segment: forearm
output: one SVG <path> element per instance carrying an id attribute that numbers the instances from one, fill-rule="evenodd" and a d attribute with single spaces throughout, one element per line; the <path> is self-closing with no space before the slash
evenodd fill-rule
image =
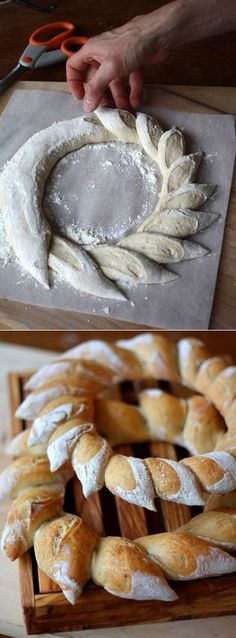
<path id="1" fill-rule="evenodd" d="M 132 24 L 134 28 L 140 28 L 141 33 L 141 37 L 146 38 L 150 43 L 150 49 L 154 51 L 158 47 L 166 49 L 173 49 L 178 48 L 188 43 L 196 41 L 212 36 L 236 29 L 236 0 L 174 0 L 155 11 L 144 16 L 137 17 L 128 24 Z M 124 25 L 124 28 L 129 25 Z"/>

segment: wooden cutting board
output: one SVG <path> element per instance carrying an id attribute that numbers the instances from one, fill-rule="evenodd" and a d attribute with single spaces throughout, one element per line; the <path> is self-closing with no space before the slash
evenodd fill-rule
<path id="1" fill-rule="evenodd" d="M 118 320 L 66 311 L 47 309 L 40 307 L 27 305 L 5 300 L 0 300 L 0 329 L 87 329 L 143 328 L 144 326 Z M 236 170 L 234 175 L 226 224 L 224 240 L 210 325 L 211 329 L 236 329 L 236 323 L 236 189 Z M 156 87 L 147 87 L 146 101 L 151 104 L 160 103 L 160 106 L 176 110 L 196 112 L 236 113 L 236 88 L 213 87 L 175 86 Z M 67 92 L 67 84 L 59 82 L 18 82 L 0 98 L 0 112 L 3 110 L 14 88 L 25 89 L 40 89 Z"/>

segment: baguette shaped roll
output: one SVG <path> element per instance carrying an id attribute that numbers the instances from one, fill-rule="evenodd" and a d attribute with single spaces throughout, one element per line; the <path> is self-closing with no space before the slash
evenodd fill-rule
<path id="1" fill-rule="evenodd" d="M 34 420 L 50 401 L 69 393 L 72 396 L 77 396 L 79 393 L 78 382 L 77 377 L 72 377 L 69 384 L 53 381 L 40 386 L 40 388 L 35 390 L 26 396 L 24 400 L 17 409 L 15 413 L 16 418 Z"/>
<path id="2" fill-rule="evenodd" d="M 215 452 L 210 452 L 203 455 L 187 458 L 180 461 L 180 464 L 189 467 L 199 481 L 204 491 L 214 494 L 228 492 L 236 488 L 236 458 L 230 453 L 222 451 L 217 451 Z"/>
<path id="3" fill-rule="evenodd" d="M 219 439 L 225 432 L 225 425 L 224 421 L 210 401 L 204 397 L 200 396 L 195 396 L 190 398 L 186 401 L 188 408 L 187 416 L 184 426 L 182 444 L 191 454 L 207 453 L 214 449 Z"/>
<path id="4" fill-rule="evenodd" d="M 236 398 L 236 366 L 231 366 L 224 369 L 215 379 L 210 387 L 208 392 L 209 396 L 219 411 L 223 416 L 226 416 L 228 411 L 231 407 L 233 402 Z"/>
<path id="5" fill-rule="evenodd" d="M 189 522 L 177 529 L 177 533 L 189 534 L 195 537 L 199 537 L 215 544 L 220 547 L 229 551 L 236 551 L 236 509 L 223 509 L 218 511 L 211 511 L 205 512 L 194 517 Z"/>
<path id="6" fill-rule="evenodd" d="M 148 536 L 138 539 L 135 543 L 149 553 L 151 557 L 155 558 L 163 571 L 166 577 L 175 580 L 190 580 L 209 577 L 232 572 L 236 570 L 236 559 L 217 547 L 204 540 L 183 533 L 171 532 L 164 533 Z"/>
<path id="7" fill-rule="evenodd" d="M 172 601 L 178 598 L 174 591 L 169 586 L 160 567 L 141 548 L 131 541 L 117 537 L 108 537 L 100 539 L 92 557 L 92 579 L 99 585 L 103 586 L 106 590 L 112 594 L 123 598 L 141 600 L 159 600 Z"/>
<path id="8" fill-rule="evenodd" d="M 14 501 L 8 514 L 7 520 L 2 534 L 1 547 L 10 560 L 14 560 L 18 558 L 33 546 L 34 535 L 38 527 L 44 522 L 55 516 L 62 510 L 63 506 L 65 492 L 63 484 L 57 483 L 55 484 L 32 487 L 23 491 Z"/>
<path id="9" fill-rule="evenodd" d="M 145 390 L 140 394 L 140 402 L 141 410 L 146 420 L 146 424 L 149 434 L 149 439 L 158 439 L 183 444 L 183 429 L 187 412 L 187 405 L 186 401 L 178 398 L 166 393 L 161 390 L 153 388 Z"/>
<path id="10" fill-rule="evenodd" d="M 224 494 L 213 494 L 209 496 L 207 500 L 204 508 L 204 512 L 208 512 L 214 510 L 225 509 L 229 509 L 231 508 L 236 509 L 236 489 Z"/>
<path id="11" fill-rule="evenodd" d="M 112 373 L 104 366 L 95 362 L 86 362 L 80 362 L 80 370 L 75 377 L 70 376 L 68 380 L 58 380 L 54 377 L 54 381 L 49 382 L 42 385 L 37 389 L 32 391 L 24 400 L 16 411 L 16 417 L 33 420 L 48 403 L 48 402 L 59 397 L 67 395 L 76 396 L 87 393 L 91 396 L 96 395 L 103 391 L 112 384 L 113 377 Z"/>
<path id="12" fill-rule="evenodd" d="M 105 436 L 109 443 L 114 446 L 121 444 L 125 444 L 149 440 L 150 438 L 149 427 L 147 430 L 146 420 L 139 409 L 132 405 L 126 404 L 121 401 L 100 398 L 95 401 L 95 407 L 94 420 L 96 428 L 101 435 Z"/>
<path id="13" fill-rule="evenodd" d="M 35 535 L 34 547 L 38 565 L 49 577 L 57 583 L 70 603 L 75 604 L 81 593 L 84 585 L 91 576 L 91 571 L 90 566 L 92 553 L 96 545 L 98 538 L 96 534 L 79 518 L 70 514 L 66 514 L 50 521 L 40 526 Z"/>
<path id="14" fill-rule="evenodd" d="M 101 340 L 93 340 L 82 343 L 73 350 L 75 355 L 75 349 L 78 360 L 83 360 L 83 364 L 86 361 L 91 363 L 95 361 L 100 364 L 104 365 L 113 375 L 114 380 L 128 379 L 138 379 L 143 378 L 143 369 L 136 356 L 125 348 L 120 347 L 119 342 L 116 344 L 109 344 Z"/>
<path id="15" fill-rule="evenodd" d="M 46 455 L 46 446 L 42 444 L 40 445 L 36 445 L 33 447 L 29 447 L 29 440 L 30 430 L 26 429 L 21 432 L 15 436 L 12 440 L 10 440 L 5 449 L 5 454 L 12 456 L 26 456 L 31 454 L 34 455 Z"/>
<path id="16" fill-rule="evenodd" d="M 35 456 L 31 455 L 22 457 L 14 461 L 14 462 L 4 469 L 0 476 L 0 500 L 9 497 L 15 498 L 24 489 L 30 487 L 55 483 L 65 484 L 73 475 L 74 473 L 70 464 L 66 464 L 55 473 L 51 474 L 49 463 L 46 456 Z"/>
<path id="17" fill-rule="evenodd" d="M 122 498 L 131 503 L 145 507 L 151 510 L 156 511 L 154 502 L 155 494 L 152 480 L 149 472 L 144 460 L 132 457 L 128 457 L 117 454 L 110 459 L 105 472 L 105 483 L 107 488 L 114 494 Z"/>
<path id="18" fill-rule="evenodd" d="M 208 396 L 208 392 L 211 385 L 215 379 L 225 368 L 231 364 L 231 357 L 226 355 L 219 357 L 212 357 L 205 360 L 201 365 L 196 375 L 194 384 L 197 391 Z"/>
<path id="19" fill-rule="evenodd" d="M 80 361 L 83 358 L 78 355 L 78 359 L 62 357 L 44 366 L 37 371 L 30 377 L 25 386 L 26 389 L 30 390 L 34 390 L 39 388 L 47 383 L 58 382 L 68 385 L 71 381 L 77 377 L 79 382 L 82 377 L 87 377 L 89 381 L 89 388 L 93 386 L 93 381 L 98 382 L 103 386 L 109 385 L 115 379 L 112 368 L 107 370 L 107 363 L 101 356 L 99 360 L 93 359 Z M 95 364 L 101 364 L 98 366 Z"/>
<path id="20" fill-rule="evenodd" d="M 47 451 L 48 458 L 50 462 L 50 469 L 53 473 L 61 467 L 64 463 L 70 459 L 73 450 L 76 444 L 84 433 L 91 431 L 94 427 L 92 423 L 80 423 L 79 417 L 70 420 L 66 423 L 58 427 L 49 440 Z"/>
<path id="21" fill-rule="evenodd" d="M 203 498 L 201 488 L 191 471 L 182 465 L 176 461 L 158 458 L 147 458 L 145 462 L 150 473 L 154 486 L 157 495 L 166 500 L 183 503 L 189 505 L 203 505 L 205 502 Z"/>
<path id="22" fill-rule="evenodd" d="M 40 443 L 47 443 L 50 438 L 59 425 L 57 424 L 62 424 L 77 417 L 79 417 L 81 423 L 92 420 L 93 414 L 92 400 L 88 397 L 77 397 L 66 395 L 59 398 L 55 399 L 48 403 L 33 422 L 29 439 L 29 444 L 34 445 Z"/>
<path id="23" fill-rule="evenodd" d="M 204 343 L 199 340 L 192 338 L 186 338 L 180 340 L 177 345 L 178 359 L 179 369 L 182 383 L 190 388 L 195 389 L 195 379 L 199 369 L 203 362 L 209 358 L 209 352 Z"/>
<path id="24" fill-rule="evenodd" d="M 135 353 L 140 361 L 146 376 L 169 381 L 180 381 L 177 360 L 176 345 L 165 337 L 161 335 L 150 333 L 144 333 L 128 340 L 121 340 L 117 342 L 119 346 Z"/>
<path id="25" fill-rule="evenodd" d="M 106 440 L 97 434 L 96 431 L 92 431 L 85 434 L 80 438 L 74 449 L 72 456 L 72 465 L 77 476 L 81 482 L 84 496 L 87 497 L 99 490 L 104 486 L 105 480 L 105 470 L 109 460 L 113 453 L 112 449 Z"/>

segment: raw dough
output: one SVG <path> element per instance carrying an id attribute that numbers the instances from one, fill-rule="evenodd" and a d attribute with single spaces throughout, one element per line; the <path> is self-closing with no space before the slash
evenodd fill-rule
<path id="1" fill-rule="evenodd" d="M 184 237 L 200 230 L 214 222 L 218 215 L 207 212 L 191 212 L 202 206 L 211 195 L 215 187 L 211 185 L 190 183 L 195 177 L 202 156 L 201 152 L 184 156 L 184 136 L 176 127 L 164 133 L 155 119 L 140 112 L 136 117 L 126 111 L 98 108 L 95 113 L 63 122 L 58 122 L 32 136 L 5 165 L 0 176 L 0 205 L 10 246 L 24 269 L 41 284 L 49 286 L 49 267 L 76 289 L 97 296 L 121 300 L 127 298 L 113 281 L 151 284 L 168 282 L 175 279 L 176 275 L 156 264 L 170 263 L 204 256 L 208 251 L 199 245 L 173 237 Z M 124 143 L 140 143 L 148 155 L 157 162 L 162 174 L 162 186 L 156 209 L 134 233 L 124 238 L 115 245 L 92 247 L 88 250 L 53 234 L 42 208 L 43 193 L 48 176 L 56 162 L 66 154 L 88 144 L 118 140 Z"/>

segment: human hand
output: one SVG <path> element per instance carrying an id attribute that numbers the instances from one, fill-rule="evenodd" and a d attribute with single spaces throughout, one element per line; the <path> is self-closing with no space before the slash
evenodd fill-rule
<path id="1" fill-rule="evenodd" d="M 110 106 L 112 97 L 117 108 L 137 108 L 141 100 L 143 83 L 142 68 L 145 63 L 157 63 L 166 58 L 169 52 L 157 37 L 156 32 L 153 28 L 153 13 L 137 17 L 121 27 L 89 39 L 87 43 L 67 61 L 67 80 L 72 94 L 79 99 L 84 99 L 84 107 L 86 111 L 92 111 L 100 105 Z M 127 81 L 130 88 L 130 94 L 126 86 Z"/>

